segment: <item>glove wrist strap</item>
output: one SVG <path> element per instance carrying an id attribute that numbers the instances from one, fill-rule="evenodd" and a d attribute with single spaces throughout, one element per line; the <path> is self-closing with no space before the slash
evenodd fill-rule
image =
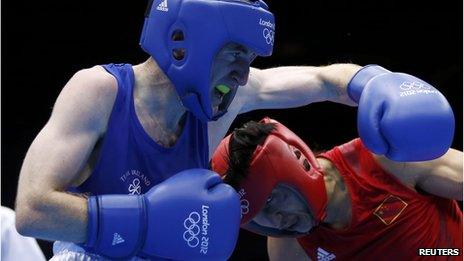
<path id="1" fill-rule="evenodd" d="M 371 65 L 367 65 L 360 69 L 353 77 L 348 84 L 347 91 L 349 96 L 354 102 L 358 103 L 362 93 L 363 89 L 370 80 L 376 76 L 382 74 L 389 73 L 391 72 L 378 65 L 372 64 Z"/>
<path id="2" fill-rule="evenodd" d="M 129 258 L 135 255 L 144 243 L 146 234 L 146 225 L 147 217 L 144 200 L 143 196 L 127 195 L 102 195 L 88 198 L 88 216 L 87 239 L 84 247 L 90 251 L 109 258 Z"/>

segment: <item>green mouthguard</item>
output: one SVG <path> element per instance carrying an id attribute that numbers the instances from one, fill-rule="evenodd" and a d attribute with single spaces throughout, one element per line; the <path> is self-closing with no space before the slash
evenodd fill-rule
<path id="1" fill-rule="evenodd" d="M 216 89 L 220 92 L 225 95 L 226 94 L 230 92 L 230 88 L 228 86 L 221 84 L 217 86 L 216 85 Z"/>

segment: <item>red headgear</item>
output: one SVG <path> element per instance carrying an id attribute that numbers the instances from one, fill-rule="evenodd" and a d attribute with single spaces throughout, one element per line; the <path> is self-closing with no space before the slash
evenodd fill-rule
<path id="1" fill-rule="evenodd" d="M 260 123 L 275 123 L 276 129 L 270 133 L 262 145 L 258 145 L 252 156 L 248 172 L 239 185 L 238 191 L 241 197 L 242 213 L 242 224 L 249 223 L 264 206 L 273 189 L 279 184 L 285 184 L 294 188 L 303 195 L 317 224 L 325 217 L 326 213 L 327 198 L 323 174 L 315 156 L 306 144 L 295 134 L 279 122 L 269 118 L 264 118 Z M 212 169 L 221 175 L 225 175 L 228 169 L 229 149 L 229 143 L 231 136 L 230 134 L 221 142 L 212 159 Z"/>

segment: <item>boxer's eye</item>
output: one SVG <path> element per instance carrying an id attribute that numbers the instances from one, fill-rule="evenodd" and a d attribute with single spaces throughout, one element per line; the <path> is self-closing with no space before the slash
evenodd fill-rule
<path id="1" fill-rule="evenodd" d="M 266 203 L 267 206 L 274 206 L 277 204 L 281 204 L 286 202 L 287 197 L 286 193 L 280 192 L 272 192 L 272 194 L 267 198 Z"/>
<path id="2" fill-rule="evenodd" d="M 274 198 L 271 194 L 271 197 L 270 195 L 266 201 L 266 204 L 271 204 L 269 203 L 273 202 Z"/>
<path id="3" fill-rule="evenodd" d="M 275 207 L 278 202 L 278 196 L 273 194 L 271 196 L 270 195 L 266 201 L 266 207 L 270 207 L 271 208 Z"/>

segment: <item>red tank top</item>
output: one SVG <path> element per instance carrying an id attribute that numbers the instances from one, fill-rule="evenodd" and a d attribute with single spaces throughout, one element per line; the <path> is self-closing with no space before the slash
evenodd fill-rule
<path id="1" fill-rule="evenodd" d="M 422 259 L 433 260 L 462 260 L 462 212 L 455 201 L 434 196 L 428 196 L 420 194 L 404 185 L 394 176 L 383 170 L 358 138 L 350 142 L 335 148 L 321 155 L 331 161 L 336 167 L 342 176 L 348 189 L 351 200 L 352 216 L 351 224 L 345 230 L 334 230 L 324 226 L 317 227 L 308 235 L 298 239 L 299 243 L 312 260 L 418 260 Z M 448 256 L 434 257 L 418 255 L 418 248 L 459 248 L 460 256 Z"/>

